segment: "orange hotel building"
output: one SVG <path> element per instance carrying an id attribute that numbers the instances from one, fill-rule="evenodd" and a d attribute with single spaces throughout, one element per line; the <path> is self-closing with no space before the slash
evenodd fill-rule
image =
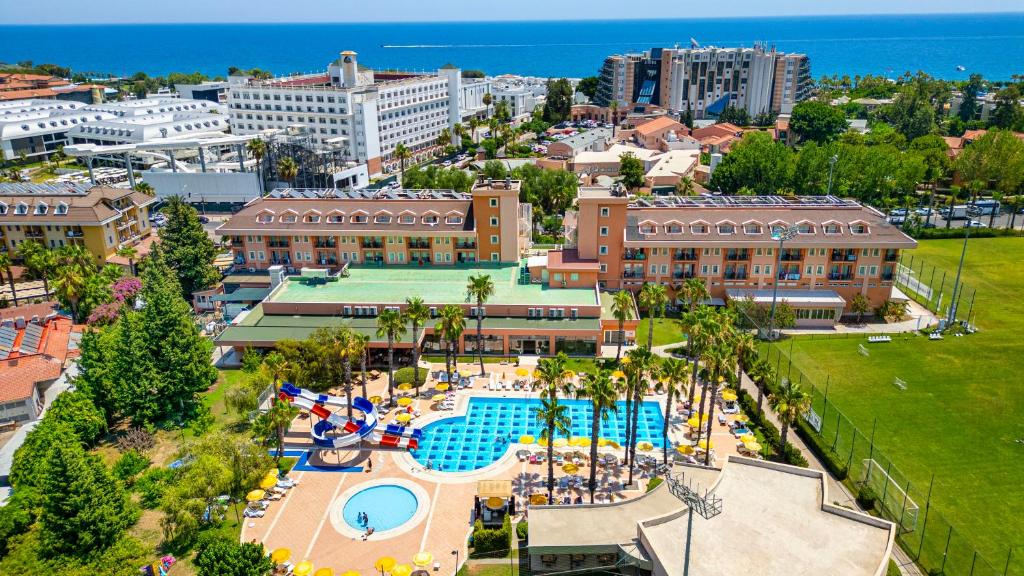
<path id="1" fill-rule="evenodd" d="M 889 299 L 900 251 L 917 245 L 873 209 L 832 197 L 671 197 L 647 199 L 623 196 L 605 188 L 581 188 L 569 245 L 545 253 L 530 250 L 530 207 L 519 202 L 519 182 L 479 180 L 468 194 L 446 190 L 277 190 L 251 202 L 218 229 L 220 234 L 230 239 L 237 272 L 269 273 L 270 295 L 239 317 L 215 339 L 221 346 L 269 348 L 283 338 L 303 339 L 319 326 L 345 325 L 370 337 L 371 350 L 387 346 L 376 334 L 376 315 L 385 308 L 404 310 L 406 297 L 420 296 L 433 313 L 417 343 L 410 342 L 408 333 L 397 346 L 405 354 L 416 344 L 428 353 L 444 351 L 439 337 L 434 331 L 437 310 L 450 303 L 464 307 L 468 326 L 458 345 L 461 353 L 474 353 L 481 345 L 486 355 L 546 355 L 562 352 L 578 356 L 594 356 L 602 345 L 636 341 L 637 320 L 628 321 L 621 333 L 611 311 L 612 292 L 622 289 L 636 291 L 646 282 L 664 283 L 673 294 L 687 277 L 705 279 L 715 305 L 739 297 L 765 301 L 778 281 L 779 296 L 797 310 L 798 326 L 830 326 L 840 319 L 856 292 L 863 293 L 875 307 Z M 480 311 L 465 293 L 469 276 L 478 273 L 490 274 L 496 291 Z M 771 234 L 782 227 L 795 230 L 781 254 Z M 476 341 L 476 315 L 483 317 L 483 340 Z"/>

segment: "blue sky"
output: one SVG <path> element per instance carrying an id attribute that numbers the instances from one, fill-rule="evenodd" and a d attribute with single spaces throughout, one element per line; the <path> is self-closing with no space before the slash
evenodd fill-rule
<path id="1" fill-rule="evenodd" d="M 807 0 L 734 0 L 726 4 L 693 0 L 673 0 L 635 5 L 616 0 L 515 0 L 511 2 L 488 0 L 282 0 L 47 0 L 43 2 L 20 0 L 0 0 L 0 24 L 101 23 L 242 22 L 354 22 L 403 21 L 552 20 L 590 18 L 665 18 L 861 14 L 988 12 L 1022 11 L 1021 0 Z M 639 8 L 635 13 L 622 14 L 632 6 Z"/>

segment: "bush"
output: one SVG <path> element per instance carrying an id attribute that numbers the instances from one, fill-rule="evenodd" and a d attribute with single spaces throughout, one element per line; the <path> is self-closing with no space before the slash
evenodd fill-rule
<path id="1" fill-rule="evenodd" d="M 294 457 L 285 456 L 280 459 L 278 465 L 278 469 L 281 474 L 287 474 L 295 465 L 298 461 L 298 458 Z"/>
<path id="2" fill-rule="evenodd" d="M 505 514 L 502 527 L 497 529 L 485 528 L 480 520 L 475 521 L 472 537 L 473 548 L 472 557 L 501 557 L 507 554 L 510 549 L 511 537 L 511 525 L 509 516 Z"/>
<path id="3" fill-rule="evenodd" d="M 742 409 L 750 418 L 750 424 L 761 431 L 765 443 L 774 449 L 782 462 L 799 467 L 808 467 L 809 463 L 799 450 L 789 442 L 779 453 L 778 448 L 781 439 L 779 430 L 770 422 L 763 418 L 757 411 L 755 398 L 740 388 L 737 392 L 739 402 Z M 798 419 L 798 425 L 802 422 Z"/>
<path id="4" fill-rule="evenodd" d="M 413 366 L 400 368 L 394 372 L 394 381 L 396 385 L 400 384 L 413 383 Z M 421 384 L 425 382 L 429 373 L 428 369 L 424 368 L 419 368 L 419 381 Z"/>
<path id="5" fill-rule="evenodd" d="M 61 394 L 55 399 L 46 416 L 48 418 L 68 425 L 85 445 L 92 446 L 106 431 L 106 420 L 104 415 L 82 391 L 68 391 Z"/>
<path id="6" fill-rule="evenodd" d="M 962 238 L 965 233 L 962 227 L 940 228 L 922 228 L 916 230 L 912 229 L 908 231 L 909 235 L 918 239 L 939 239 Z M 990 228 L 973 228 L 970 232 L 970 238 L 987 238 L 1009 236 L 1016 236 L 1020 234 L 1018 230 L 1013 230 Z"/>
<path id="7" fill-rule="evenodd" d="M 653 477 L 647 485 L 646 492 L 649 492 L 658 487 L 664 480 L 660 477 Z"/>
<path id="8" fill-rule="evenodd" d="M 877 496 L 872 488 L 867 486 L 862 486 L 857 494 L 856 499 L 859 505 L 865 510 L 873 510 L 877 501 Z"/>
<path id="9" fill-rule="evenodd" d="M 526 539 L 528 536 L 528 522 L 524 521 L 520 521 L 516 526 L 516 534 L 519 539 Z"/>
<path id="10" fill-rule="evenodd" d="M 121 455 L 121 456 L 113 466 L 112 473 L 130 487 L 134 483 L 135 477 L 148 468 L 150 464 L 150 460 L 135 450 L 130 450 Z"/>
<path id="11" fill-rule="evenodd" d="M 173 471 L 167 468 L 157 467 L 159 468 L 151 468 L 147 470 L 135 480 L 133 488 L 140 496 L 140 504 L 143 508 L 150 509 L 156 508 L 160 503 L 166 490 L 173 476 Z"/>

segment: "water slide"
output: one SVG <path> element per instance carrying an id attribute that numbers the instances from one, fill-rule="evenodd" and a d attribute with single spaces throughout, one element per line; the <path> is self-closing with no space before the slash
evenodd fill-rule
<path id="1" fill-rule="evenodd" d="M 347 447 L 367 438 L 383 447 L 394 447 L 416 449 L 422 434 L 421 429 L 379 422 L 375 405 L 365 398 L 357 397 L 353 399 L 352 407 L 365 415 L 362 420 L 347 418 L 336 412 L 332 412 L 324 406 L 348 407 L 348 401 L 342 397 L 314 393 L 285 382 L 280 389 L 279 398 L 292 404 L 320 418 L 313 426 L 311 435 L 315 445 L 322 448 L 331 449 Z M 332 430 L 340 430 L 342 435 L 328 435 Z"/>

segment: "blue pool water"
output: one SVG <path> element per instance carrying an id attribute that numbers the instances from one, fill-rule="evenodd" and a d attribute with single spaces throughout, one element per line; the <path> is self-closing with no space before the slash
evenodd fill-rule
<path id="1" fill-rule="evenodd" d="M 471 471 L 484 467 L 500 459 L 508 449 L 508 437 L 514 444 L 521 435 L 532 435 L 539 438 L 542 426 L 536 419 L 534 408 L 540 407 L 540 400 L 521 398 L 471 398 L 466 416 L 441 420 L 426 425 L 417 450 L 411 452 L 420 465 L 430 463 L 434 469 L 455 472 Z M 663 415 L 657 402 L 644 402 L 641 407 L 637 435 L 637 442 L 647 441 L 660 448 L 662 444 Z M 590 437 L 593 410 L 589 400 L 559 400 L 568 407 L 572 436 Z M 626 419 L 625 414 L 625 402 L 618 402 L 618 413 L 611 413 L 601 424 L 599 436 L 624 444 Z"/>
<path id="2" fill-rule="evenodd" d="M 408 521 L 416 512 L 418 505 L 418 501 L 415 495 L 409 490 L 403 487 L 394 485 L 380 485 L 359 491 L 346 502 L 343 509 L 343 518 L 348 525 L 356 530 L 363 531 L 370 525 L 378 532 L 398 527 Z M 358 518 L 360 511 L 368 516 L 368 524 L 361 523 Z"/>

